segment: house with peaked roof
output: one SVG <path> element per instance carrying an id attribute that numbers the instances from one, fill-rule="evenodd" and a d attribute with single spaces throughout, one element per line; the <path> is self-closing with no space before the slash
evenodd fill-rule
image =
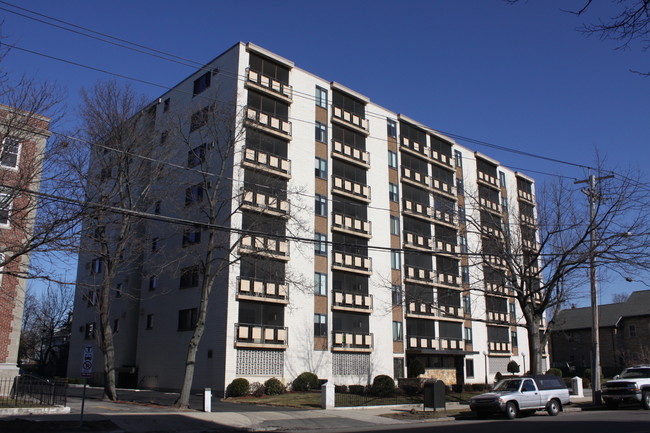
<path id="1" fill-rule="evenodd" d="M 629 365 L 644 363 L 650 363 L 650 290 L 633 292 L 625 302 L 601 305 L 599 307 L 601 369 L 605 376 L 613 376 Z M 574 368 L 578 374 L 591 365 L 591 335 L 592 313 L 591 306 L 582 308 L 573 308 L 560 311 L 555 319 L 551 335 L 551 358 L 553 366 L 560 368 Z"/>

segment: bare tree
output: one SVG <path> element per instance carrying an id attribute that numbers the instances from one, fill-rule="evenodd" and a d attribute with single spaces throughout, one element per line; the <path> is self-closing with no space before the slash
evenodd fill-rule
<path id="1" fill-rule="evenodd" d="M 142 218 L 146 216 L 152 205 L 151 195 L 153 186 L 159 182 L 164 172 L 160 157 L 164 152 L 158 133 L 154 128 L 156 106 L 145 109 L 144 99 L 128 86 L 123 86 L 114 81 L 96 83 L 91 89 L 82 91 L 82 103 L 79 111 L 82 123 L 81 135 L 85 139 L 70 144 L 76 148 L 69 154 L 68 169 L 76 175 L 83 187 L 86 202 L 81 247 L 82 256 L 88 258 L 87 273 L 80 272 L 78 286 L 90 306 L 94 309 L 99 320 L 99 325 L 96 337 L 103 356 L 104 398 L 116 400 L 116 369 L 111 312 L 117 276 L 133 274 L 139 279 L 141 266 L 140 257 L 147 243 L 143 238 Z"/>
<path id="2" fill-rule="evenodd" d="M 627 293 L 616 293 L 612 295 L 612 303 L 622 303 L 626 302 L 629 298 L 630 295 Z"/>
<path id="3" fill-rule="evenodd" d="M 498 201 L 494 202 L 485 197 L 474 196 L 475 212 L 468 212 L 469 230 L 477 234 L 481 240 L 475 251 L 470 251 L 471 259 L 484 268 L 484 281 L 472 289 L 485 291 L 486 299 L 493 295 L 510 299 L 518 305 L 528 336 L 532 374 L 541 373 L 543 348 L 546 347 L 556 312 L 569 301 L 579 295 L 579 290 L 587 284 L 589 263 L 592 254 L 600 267 L 624 274 L 636 273 L 650 266 L 647 252 L 650 221 L 645 208 L 649 194 L 636 177 L 619 176 L 597 183 L 595 215 L 590 220 L 588 200 L 577 187 L 562 180 L 549 185 L 535 196 L 521 184 L 516 196 L 509 197 L 509 214 L 501 213 Z M 546 313 L 551 317 L 547 327 L 543 326 Z M 592 247 L 589 240 L 593 232 L 596 240 Z"/>

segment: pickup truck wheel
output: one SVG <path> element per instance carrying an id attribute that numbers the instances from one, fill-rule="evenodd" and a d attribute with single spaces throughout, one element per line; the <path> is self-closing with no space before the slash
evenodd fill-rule
<path id="1" fill-rule="evenodd" d="M 650 410 L 650 391 L 644 391 L 642 395 L 642 405 L 644 409 L 649 410 Z"/>
<path id="2" fill-rule="evenodd" d="M 547 409 L 546 407 L 547 413 L 551 416 L 556 416 L 559 414 L 560 410 L 560 405 L 557 400 L 553 399 L 547 405 Z"/>
<path id="3" fill-rule="evenodd" d="M 515 403 L 511 402 L 506 403 L 505 413 L 507 418 L 510 419 L 514 419 L 517 417 L 518 413 L 518 409 Z"/>

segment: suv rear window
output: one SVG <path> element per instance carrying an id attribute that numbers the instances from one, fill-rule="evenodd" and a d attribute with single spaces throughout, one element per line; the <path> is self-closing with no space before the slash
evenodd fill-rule
<path id="1" fill-rule="evenodd" d="M 650 368 L 629 368 L 622 373 L 621 378 L 650 378 Z"/>

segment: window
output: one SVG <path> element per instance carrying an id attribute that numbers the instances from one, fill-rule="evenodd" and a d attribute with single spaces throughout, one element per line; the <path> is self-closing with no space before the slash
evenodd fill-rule
<path id="1" fill-rule="evenodd" d="M 327 274 L 315 272 L 314 277 L 314 295 L 325 296 L 327 295 Z"/>
<path id="2" fill-rule="evenodd" d="M 460 236 L 459 237 L 459 241 L 460 249 L 461 253 L 465 253 L 465 255 L 468 251 L 468 246 L 467 239 L 466 235 L 462 235 Z"/>
<path id="3" fill-rule="evenodd" d="M 102 182 L 106 180 L 106 179 L 110 179 L 112 176 L 112 168 L 110 167 L 105 167 L 101 169 L 100 174 L 100 182 Z"/>
<path id="4" fill-rule="evenodd" d="M 467 266 L 462 266 L 461 269 L 461 273 L 462 283 L 468 283 L 470 282 L 469 267 Z"/>
<path id="5" fill-rule="evenodd" d="M 319 233 L 315 233 L 315 254 L 320 255 L 326 255 L 327 253 L 327 235 Z"/>
<path id="6" fill-rule="evenodd" d="M 501 202 L 502 206 L 504 212 L 508 212 L 508 200 L 505 196 L 501 198 Z"/>
<path id="7" fill-rule="evenodd" d="M 152 252 L 156 252 L 158 250 L 159 246 L 159 239 L 157 238 L 153 238 L 151 244 L 151 250 Z"/>
<path id="8" fill-rule="evenodd" d="M 635 325 L 629 325 L 629 336 L 632 337 L 636 337 L 637 335 L 636 329 Z"/>
<path id="9" fill-rule="evenodd" d="M 392 151 L 388 150 L 388 163 L 389 167 L 393 169 L 397 169 L 398 167 L 397 157 L 397 153 Z"/>
<path id="10" fill-rule="evenodd" d="M 510 303 L 510 319 L 512 322 L 516 322 L 516 303 Z"/>
<path id="11" fill-rule="evenodd" d="M 473 378 L 475 373 L 474 372 L 474 361 L 471 359 L 466 359 L 465 365 L 466 369 L 466 377 L 469 378 Z"/>
<path id="12" fill-rule="evenodd" d="M 463 298 L 463 306 L 465 313 L 470 314 L 471 314 L 471 300 L 470 295 L 464 295 Z"/>
<path id="13" fill-rule="evenodd" d="M 193 203 L 197 203 L 202 202 L 203 198 L 204 189 L 201 184 L 197 184 L 189 187 L 186 189 L 186 193 L 185 204 L 187 206 Z"/>
<path id="14" fill-rule="evenodd" d="M 94 339 L 95 337 L 96 323 L 94 322 L 88 322 L 90 323 L 86 323 L 85 328 L 85 336 L 84 334 L 85 339 Z"/>
<path id="15" fill-rule="evenodd" d="M 10 168 L 17 168 L 18 166 L 20 150 L 21 146 L 19 141 L 12 138 L 6 137 L 2 143 L 2 147 L 0 150 L 0 166 Z"/>
<path id="16" fill-rule="evenodd" d="M 454 150 L 455 163 L 456 167 L 461 167 L 462 169 L 462 154 L 460 151 L 456 150 L 455 152 Z"/>
<path id="17" fill-rule="evenodd" d="M 532 380 L 528 379 L 526 381 L 525 379 L 521 388 L 521 392 L 536 392 L 537 390 Z"/>
<path id="18" fill-rule="evenodd" d="M 12 200 L 10 195 L 6 194 L 0 194 L 0 227 L 8 227 L 10 224 L 10 217 L 12 206 Z"/>
<path id="19" fill-rule="evenodd" d="M 391 291 L 392 297 L 392 305 L 394 306 L 398 306 L 402 304 L 402 287 L 399 285 L 392 285 Z"/>
<path id="20" fill-rule="evenodd" d="M 157 287 L 157 277 L 155 276 L 151 276 L 149 280 L 149 290 L 151 291 L 156 289 Z"/>
<path id="21" fill-rule="evenodd" d="M 194 308 L 189 309 L 179 310 L 178 317 L 178 331 L 185 331 L 192 330 L 195 328 L 197 321 L 197 310 L 198 309 Z"/>
<path id="22" fill-rule="evenodd" d="M 210 115 L 214 110 L 214 105 L 208 105 L 197 111 L 192 114 L 190 121 L 190 133 L 206 125 L 210 119 Z"/>
<path id="23" fill-rule="evenodd" d="M 404 359 L 402 358 L 394 358 L 393 363 L 394 363 L 393 368 L 394 366 L 394 377 L 395 379 L 404 378 Z"/>
<path id="24" fill-rule="evenodd" d="M 328 91 L 325 89 L 318 86 L 316 86 L 315 98 L 315 102 L 317 106 L 324 108 L 328 108 Z"/>
<path id="25" fill-rule="evenodd" d="M 210 85 L 211 81 L 211 73 L 212 72 L 208 71 L 195 80 L 193 84 L 193 97 L 201 93 L 207 89 Z"/>
<path id="26" fill-rule="evenodd" d="M 518 347 L 518 340 L 517 331 L 511 331 L 511 342 L 513 347 Z"/>
<path id="27" fill-rule="evenodd" d="M 180 284 L 180 288 L 182 289 L 194 287 L 197 287 L 199 283 L 199 268 L 198 264 L 193 266 L 181 269 Z"/>
<path id="28" fill-rule="evenodd" d="M 153 329 L 153 314 L 148 314 L 146 318 L 146 329 L 149 330 Z"/>
<path id="29" fill-rule="evenodd" d="M 327 337 L 327 316 L 323 314 L 314 314 L 314 337 Z"/>
<path id="30" fill-rule="evenodd" d="M 506 186 L 506 177 L 504 172 L 503 171 L 499 171 L 500 186 L 505 188 Z"/>
<path id="31" fill-rule="evenodd" d="M 397 126 L 396 121 L 389 119 L 387 119 L 387 133 L 388 137 L 395 138 L 397 137 Z"/>
<path id="32" fill-rule="evenodd" d="M 159 215 L 161 212 L 161 201 L 159 200 L 160 201 L 156 201 L 154 205 L 154 214 Z"/>
<path id="33" fill-rule="evenodd" d="M 160 144 L 164 144 L 166 142 L 169 135 L 169 131 L 163 131 L 160 136 Z"/>
<path id="34" fill-rule="evenodd" d="M 188 152 L 188 167 L 191 168 L 195 167 L 205 162 L 206 150 L 206 143 L 196 147 Z"/>
<path id="35" fill-rule="evenodd" d="M 323 217 L 327 217 L 327 198 L 324 196 L 317 194 L 315 196 L 315 215 Z"/>
<path id="36" fill-rule="evenodd" d="M 122 296 L 123 290 L 123 283 L 119 283 L 116 285 L 115 296 L 117 298 L 118 298 Z"/>
<path id="37" fill-rule="evenodd" d="M 315 176 L 319 178 L 326 179 L 327 175 L 327 161 L 317 157 L 315 159 Z"/>
<path id="38" fill-rule="evenodd" d="M 466 344 L 472 344 L 472 328 L 466 328 L 468 327 L 464 328 L 464 340 Z"/>
<path id="39" fill-rule="evenodd" d="M 391 268 L 397 270 L 401 269 L 400 251 L 391 251 Z"/>
<path id="40" fill-rule="evenodd" d="M 398 186 L 397 184 L 389 183 L 389 197 L 390 201 L 397 202 L 398 202 L 399 195 L 398 190 Z"/>
<path id="41" fill-rule="evenodd" d="M 184 247 L 200 243 L 201 241 L 201 231 L 198 229 L 186 229 L 183 233 L 182 247 Z"/>
<path id="42" fill-rule="evenodd" d="M 118 332 L 119 330 L 119 319 L 115 318 L 113 323 L 112 332 L 114 334 Z"/>
<path id="43" fill-rule="evenodd" d="M 399 237 L 400 223 L 399 217 L 395 216 L 390 216 L 390 231 L 391 235 L 395 235 Z"/>
<path id="44" fill-rule="evenodd" d="M 403 341 L 403 323 L 400 321 L 393 321 L 393 341 Z"/>
<path id="45" fill-rule="evenodd" d="M 91 273 L 93 274 L 97 274 L 102 272 L 102 259 L 100 258 L 96 258 L 91 261 Z"/>
<path id="46" fill-rule="evenodd" d="M 315 125 L 315 139 L 320 142 L 327 143 L 327 126 L 324 124 L 316 120 Z"/>
<path id="47" fill-rule="evenodd" d="M 459 195 L 464 195 L 464 186 L 463 179 L 461 178 L 457 178 L 456 183 L 457 187 L 457 191 Z"/>
<path id="48" fill-rule="evenodd" d="M 163 102 L 163 112 L 167 112 L 169 110 L 170 106 L 170 98 L 166 98 Z"/>

